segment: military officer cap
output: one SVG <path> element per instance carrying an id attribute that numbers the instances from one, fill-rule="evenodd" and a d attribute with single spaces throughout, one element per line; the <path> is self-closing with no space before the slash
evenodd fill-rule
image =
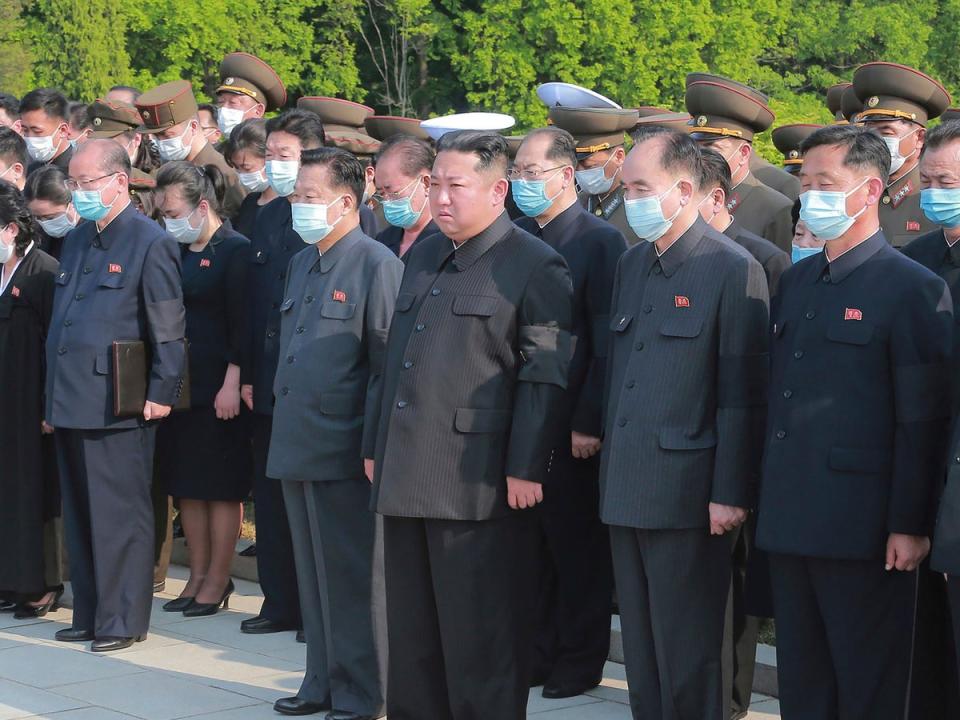
<path id="1" fill-rule="evenodd" d="M 947 108 L 941 116 L 941 122 L 947 122 L 960 120 L 960 108 Z"/>
<path id="2" fill-rule="evenodd" d="M 941 84 L 918 70 L 894 63 L 875 62 L 862 65 L 854 72 L 853 83 L 854 89 L 864 107 L 857 117 L 858 122 L 905 120 L 924 125 L 930 120 L 940 116 L 950 104 L 951 97 Z"/>
<path id="3" fill-rule="evenodd" d="M 692 118 L 688 113 L 664 112 L 665 113 L 645 116 L 641 116 L 633 129 L 634 131 L 642 127 L 649 126 L 658 126 L 673 130 L 681 131 L 685 133 L 689 131 Z"/>
<path id="4" fill-rule="evenodd" d="M 143 122 L 138 130 L 143 133 L 157 133 L 193 118 L 197 115 L 198 106 L 190 83 L 185 80 L 176 80 L 155 87 L 142 94 L 136 101 L 136 107 L 140 114 Z"/>
<path id="5" fill-rule="evenodd" d="M 847 89 L 852 87 L 852 83 L 843 82 L 833 85 L 826 90 L 826 103 L 829 111 L 834 117 L 835 123 L 842 124 L 848 121 L 842 110 L 842 101 L 844 93 Z"/>
<path id="6" fill-rule="evenodd" d="M 713 140 L 725 137 L 732 137 L 752 142 L 755 135 L 768 129 L 776 118 L 767 104 L 765 95 L 740 83 L 712 75 L 710 79 L 696 79 L 686 85 L 686 108 L 692 118 L 690 122 L 692 137 L 697 140 Z"/>
<path id="7" fill-rule="evenodd" d="M 851 123 L 857 122 L 856 117 L 863 109 L 863 105 L 856 93 L 853 84 L 849 84 L 843 91 L 841 97 L 841 114 L 845 120 Z"/>
<path id="8" fill-rule="evenodd" d="M 549 109 L 549 117 L 552 124 L 571 133 L 576 141 L 576 152 L 578 159 L 583 159 L 594 153 L 625 145 L 625 133 L 635 127 L 639 119 L 639 111 L 635 109 L 593 108 L 573 108 L 556 106 Z"/>
<path id="9" fill-rule="evenodd" d="M 640 119 L 651 116 L 668 114 L 672 112 L 669 108 L 667 108 L 656 106 L 641 106 L 636 108 Z"/>
<path id="10" fill-rule="evenodd" d="M 393 116 L 370 115 L 366 118 L 364 123 L 367 134 L 380 141 L 384 141 L 393 136 L 404 134 L 426 140 L 430 140 L 430 135 L 421 127 L 419 119 Z"/>
<path id="11" fill-rule="evenodd" d="M 780 126 L 772 130 L 772 140 L 777 150 L 784 155 L 784 165 L 786 170 L 794 174 L 798 173 L 803 161 L 800 149 L 801 144 L 809 135 L 824 126 L 817 124 L 800 123 Z"/>
<path id="12" fill-rule="evenodd" d="M 129 185 L 132 195 L 134 190 L 151 190 L 156 188 L 156 181 L 153 176 L 133 166 L 129 179 Z"/>
<path id="13" fill-rule="evenodd" d="M 515 159 L 521 145 L 527 136 L 525 135 L 516 135 L 514 136 L 506 136 L 504 139 L 506 140 L 507 144 L 508 155 L 511 160 Z"/>
<path id="14" fill-rule="evenodd" d="M 97 139 L 108 139 L 138 129 L 142 123 L 140 115 L 135 107 L 127 103 L 105 99 L 96 99 L 87 109 L 87 114 L 93 129 L 91 137 Z"/>
<path id="15" fill-rule="evenodd" d="M 372 156 L 379 150 L 381 142 L 360 130 L 338 125 L 325 125 L 324 128 L 327 145 L 344 150 L 358 156 Z"/>
<path id="16" fill-rule="evenodd" d="M 478 130 L 499 133 L 512 127 L 516 124 L 515 118 L 509 115 L 499 113 L 479 112 L 470 112 L 466 113 L 458 113 L 429 119 L 421 122 L 421 128 L 429 134 L 432 139 L 439 140 L 445 133 L 461 130 Z"/>
<path id="17" fill-rule="evenodd" d="M 685 86 L 689 88 L 693 83 L 710 82 L 722 84 L 741 93 L 749 95 L 765 105 L 769 105 L 769 97 L 765 94 L 754 88 L 745 84 L 722 76 L 706 73 L 695 72 L 686 74 Z"/>
<path id="18" fill-rule="evenodd" d="M 297 102 L 297 108 L 311 111 L 318 115 L 326 126 L 339 126 L 358 130 L 364 128 L 365 119 L 374 114 L 373 108 L 343 99 L 327 97 L 302 97 Z"/>
<path id="19" fill-rule="evenodd" d="M 285 104 L 287 96 L 285 88 L 277 73 L 265 62 L 253 55 L 241 52 L 227 54 L 220 66 L 221 84 L 216 88 L 216 93 L 226 92 L 245 95 L 264 105 L 267 111 L 277 110 Z"/>

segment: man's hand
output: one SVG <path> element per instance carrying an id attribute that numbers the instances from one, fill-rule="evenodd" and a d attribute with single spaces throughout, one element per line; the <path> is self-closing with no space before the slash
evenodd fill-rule
<path id="1" fill-rule="evenodd" d="M 146 421 L 157 420 L 161 419 L 170 414 L 172 407 L 168 405 L 163 405 L 149 401 L 146 401 L 143 411 L 143 416 Z"/>
<path id="2" fill-rule="evenodd" d="M 42 434 L 51 434 L 54 432 L 54 428 L 50 425 L 43 419 L 41 422 L 41 430 Z"/>
<path id="3" fill-rule="evenodd" d="M 507 476 L 508 502 L 510 508 L 515 510 L 532 508 L 539 503 L 543 501 L 543 492 L 541 484 L 518 478 Z"/>
<path id="4" fill-rule="evenodd" d="M 571 436 L 572 454 L 574 458 L 586 460 L 595 455 L 601 450 L 602 443 L 599 438 L 572 431 Z"/>
<path id="5" fill-rule="evenodd" d="M 249 384 L 243 384 L 240 389 L 240 397 L 249 410 L 253 412 L 253 386 Z"/>
<path id="6" fill-rule="evenodd" d="M 240 390 L 237 386 L 230 387 L 225 383 L 215 397 L 214 405 L 217 418 L 223 420 L 230 420 L 236 418 L 240 412 L 240 405 L 241 397 Z"/>
<path id="7" fill-rule="evenodd" d="M 710 502 L 709 505 L 710 529 L 711 535 L 722 535 L 729 531 L 733 530 L 745 522 L 748 514 L 747 510 L 743 508 L 715 503 Z"/>
<path id="8" fill-rule="evenodd" d="M 929 553 L 931 547 L 930 538 L 923 536 L 916 536 L 903 534 L 891 533 L 887 540 L 885 569 L 889 571 L 893 569 L 900 571 L 914 571 Z"/>
<path id="9" fill-rule="evenodd" d="M 375 461 L 371 459 L 364 458 L 363 462 L 364 466 L 364 471 L 367 478 L 370 483 L 372 483 L 374 478 L 375 465 Z"/>

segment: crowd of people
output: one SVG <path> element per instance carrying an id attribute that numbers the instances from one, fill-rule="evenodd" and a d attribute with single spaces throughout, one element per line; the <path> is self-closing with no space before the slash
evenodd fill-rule
<path id="1" fill-rule="evenodd" d="M 278 73 L 252 54 L 224 57 L 213 104 L 200 104 L 186 79 L 141 91 L 121 85 L 92 102 L 72 102 L 54 88 L 0 96 L 0 539 L 0 609 L 27 621 L 58 607 L 69 577 L 74 619 L 54 637 L 104 653 L 130 647 L 148 634 L 153 593 L 164 589 L 175 507 L 186 538 L 190 579 L 163 612 L 211 616 L 230 603 L 232 559 L 248 495 L 254 498 L 262 611 L 240 623 L 242 633 L 296 632 L 308 653 L 298 694 L 275 701 L 277 713 L 346 720 L 521 720 L 531 686 L 548 698 L 575 697 L 599 685 L 609 652 L 611 610 L 620 614 L 631 709 L 636 720 L 729 720 L 749 711 L 760 619 L 775 618 L 780 704 L 784 720 L 947 719 L 960 715 L 960 432 L 952 430 L 960 405 L 960 335 L 954 331 L 960 271 L 960 126 L 943 86 L 915 68 L 868 62 L 825 96 L 835 123 L 783 125 L 772 130 L 784 167 L 762 160 L 752 143 L 775 122 L 765 94 L 728 78 L 698 73 L 687 77 L 685 113 L 654 107 L 628 109 L 583 88 L 553 82 L 539 88 L 551 122 L 517 137 L 490 130 L 504 116 L 461 114 L 423 124 L 336 98 L 302 97 L 291 107 Z"/>

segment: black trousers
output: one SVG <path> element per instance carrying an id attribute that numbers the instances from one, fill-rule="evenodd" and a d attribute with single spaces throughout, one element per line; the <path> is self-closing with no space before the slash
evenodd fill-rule
<path id="1" fill-rule="evenodd" d="M 947 581 L 948 585 L 948 590 L 949 610 L 952 621 L 952 635 L 954 643 L 954 655 L 958 660 L 957 665 L 960 666 L 960 577 L 956 576 L 950 576 Z M 958 675 L 958 681 L 960 681 L 960 675 Z"/>
<path id="2" fill-rule="evenodd" d="M 391 517 L 383 518 L 389 655 L 387 713 L 390 720 L 525 720 L 528 694 L 536 572 L 536 529 L 531 514 L 521 512 L 502 518 L 483 521 L 432 520 Z"/>
<path id="3" fill-rule="evenodd" d="M 724 536 L 711 536 L 707 528 L 668 530 L 648 530 L 611 526 L 610 532 L 631 708 L 634 720 L 726 720 L 728 711 L 723 702 L 721 655 L 725 611 L 731 572 L 731 539 Z"/>
<path id="4" fill-rule="evenodd" d="M 759 626 L 759 619 L 749 614 L 747 608 L 747 587 L 746 580 L 749 560 L 754 548 L 755 521 L 751 514 L 745 524 L 735 531 L 732 559 L 732 572 L 724 630 L 722 663 L 725 701 L 729 706 L 732 716 L 749 710 L 752 693 Z"/>
<path id="5" fill-rule="evenodd" d="M 952 636 L 950 602 L 948 596 L 947 581 L 942 574 L 929 569 L 929 558 L 920 568 L 918 582 L 916 630 L 914 641 L 913 668 L 911 672 L 910 715 L 911 720 L 954 720 L 960 717 L 960 692 L 958 684 L 957 661 Z"/>
<path id="6" fill-rule="evenodd" d="M 770 554 L 770 565 L 777 635 L 778 678 L 781 710 L 784 720 L 902 720 L 906 716 L 910 678 L 917 585 L 917 572 L 885 571 L 883 560 L 839 560 Z"/>
<path id="7" fill-rule="evenodd" d="M 252 412 L 253 488 L 256 515 L 257 551 L 256 559 L 259 581 L 264 598 L 259 615 L 274 622 L 293 628 L 302 627 L 295 563 L 290 529 L 281 482 L 266 476 L 266 465 L 272 427 L 272 416 Z"/>
<path id="8" fill-rule="evenodd" d="M 97 638 L 114 636 L 129 637 L 145 634 L 149 626 L 155 546 L 153 508 L 150 494 L 156 425 L 122 430 L 84 430 L 56 429 L 56 442 L 60 473 L 65 535 L 74 603 L 73 628 L 93 631 Z"/>

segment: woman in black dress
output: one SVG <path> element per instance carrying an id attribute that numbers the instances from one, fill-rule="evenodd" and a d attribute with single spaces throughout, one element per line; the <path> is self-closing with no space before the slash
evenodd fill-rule
<path id="1" fill-rule="evenodd" d="M 265 171 L 266 139 L 266 121 L 261 118 L 254 118 L 243 121 L 232 131 L 224 149 L 224 158 L 237 172 L 240 181 L 248 191 L 237 214 L 231 221 L 235 230 L 245 236 L 249 237 L 260 210 L 278 196 L 267 180 Z"/>
<path id="2" fill-rule="evenodd" d="M 71 194 L 65 187 L 66 175 L 58 166 L 51 164 L 34 170 L 28 177 L 23 191 L 30 211 L 39 226 L 38 236 L 36 240 L 39 247 L 54 258 L 59 260 L 64 237 L 81 221 L 73 206 Z"/>
<path id="3" fill-rule="evenodd" d="M 189 552 L 190 577 L 180 597 L 164 606 L 167 611 L 182 611 L 188 616 L 212 614 L 226 602 L 233 589 L 229 573 L 241 522 L 241 502 L 250 490 L 249 448 L 241 414 L 239 366 L 242 342 L 244 284 L 249 257 L 249 241 L 223 223 L 218 213 L 225 185 L 222 173 L 213 165 L 200 168 L 184 160 L 165 164 L 158 173 L 156 196 L 168 230 L 181 244 L 182 276 L 189 356 L 191 410 L 173 414 L 159 426 L 157 442 L 160 475 L 170 494 L 179 501 L 180 514 Z"/>
<path id="4" fill-rule="evenodd" d="M 59 538 L 55 530 L 60 513 L 60 501 L 51 430 L 43 421 L 43 403 L 45 359 L 44 346 L 50 319 L 57 261 L 36 247 L 34 223 L 23 195 L 11 184 L 0 181 L 0 384 L 4 389 L 0 394 L 0 548 L 0 610 L 14 610 L 19 618 L 41 617 L 56 605 L 63 590 L 60 577 Z"/>

